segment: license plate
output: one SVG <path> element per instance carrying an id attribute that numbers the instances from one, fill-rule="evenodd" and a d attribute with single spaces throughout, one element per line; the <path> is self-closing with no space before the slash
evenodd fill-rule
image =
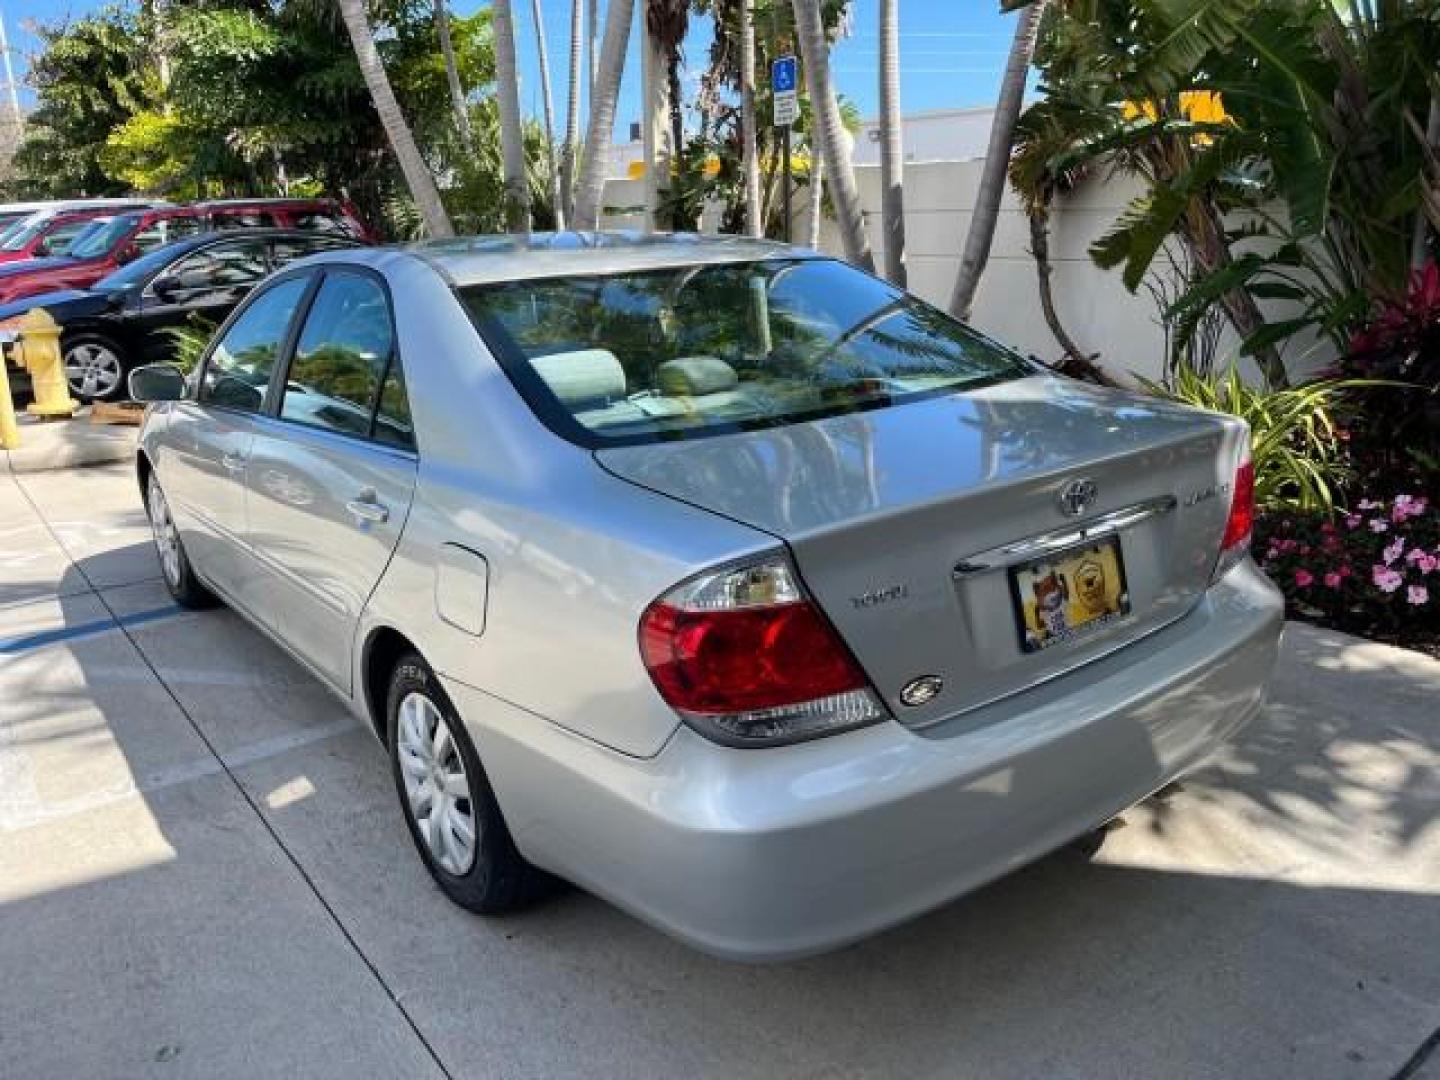
<path id="1" fill-rule="evenodd" d="M 1087 542 L 1010 569 L 1010 580 L 1023 651 L 1038 652 L 1086 636 L 1124 618 L 1131 611 L 1118 537 L 1112 536 L 1103 540 Z"/>

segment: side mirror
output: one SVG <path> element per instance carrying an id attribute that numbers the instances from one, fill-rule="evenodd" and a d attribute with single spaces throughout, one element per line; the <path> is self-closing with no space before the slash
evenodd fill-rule
<path id="1" fill-rule="evenodd" d="M 129 372 L 128 387 L 131 398 L 138 402 L 156 402 L 180 400 L 185 395 L 186 379 L 179 367 L 165 362 L 138 367 Z"/>
<path id="2" fill-rule="evenodd" d="M 156 278 L 151 282 L 151 287 L 156 296 L 164 300 L 169 300 L 182 288 L 179 279 L 173 275 L 166 274 Z"/>

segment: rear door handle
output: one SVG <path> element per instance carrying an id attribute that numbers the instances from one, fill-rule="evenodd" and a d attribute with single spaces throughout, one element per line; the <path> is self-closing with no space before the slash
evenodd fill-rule
<path id="1" fill-rule="evenodd" d="M 363 497 L 346 502 L 346 510 L 356 519 L 357 523 L 373 523 L 377 524 L 388 522 L 390 516 L 388 508 L 374 499 Z"/>
<path id="2" fill-rule="evenodd" d="M 234 473 L 243 471 L 246 465 L 246 459 L 245 455 L 234 452 L 227 452 L 223 454 L 221 459 L 223 467 L 228 471 Z"/>

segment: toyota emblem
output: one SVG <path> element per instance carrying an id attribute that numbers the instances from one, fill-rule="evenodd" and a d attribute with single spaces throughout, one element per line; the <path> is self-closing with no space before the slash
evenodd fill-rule
<path id="1" fill-rule="evenodd" d="M 1095 482 L 1088 478 L 1077 478 L 1069 481 L 1060 488 L 1057 494 L 1057 500 L 1060 508 L 1067 516 L 1078 517 L 1087 512 L 1095 502 L 1098 496 L 1098 488 Z"/>

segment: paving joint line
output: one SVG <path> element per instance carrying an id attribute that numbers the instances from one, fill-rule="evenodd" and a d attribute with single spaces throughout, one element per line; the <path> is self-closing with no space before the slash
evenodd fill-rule
<path id="1" fill-rule="evenodd" d="M 1419 1075 L 1420 1070 L 1431 1058 L 1440 1046 L 1440 1027 L 1437 1027 L 1393 1076 L 1392 1080 L 1408 1080 Z"/>
<path id="2" fill-rule="evenodd" d="M 309 873 L 283 839 L 238 777 L 161 674 L 84 570 L 73 558 L 23 484 L 16 478 L 16 486 L 49 533 L 120 629 L 142 662 L 177 708 L 243 800 L 323 909 L 335 927 L 390 1000 L 445 1080 L 456 1080 L 418 1024 L 340 918 Z"/>

